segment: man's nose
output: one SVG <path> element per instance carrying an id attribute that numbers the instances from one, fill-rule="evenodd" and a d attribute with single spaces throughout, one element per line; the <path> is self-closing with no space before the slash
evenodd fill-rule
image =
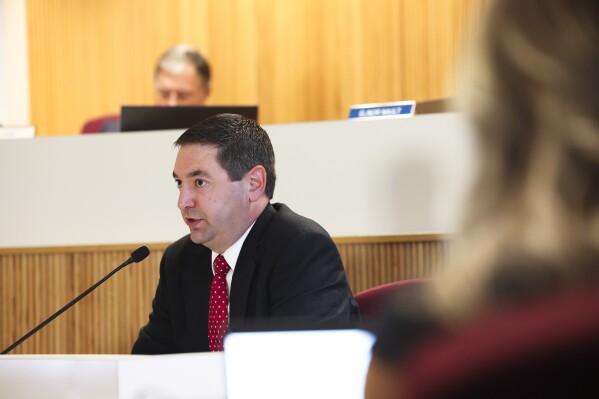
<path id="1" fill-rule="evenodd" d="M 172 91 L 168 93 L 167 104 L 169 106 L 177 106 L 179 103 L 178 94 L 176 91 Z"/>
<path id="2" fill-rule="evenodd" d="M 183 210 L 187 208 L 193 208 L 194 206 L 194 202 L 193 198 L 191 194 L 188 190 L 183 187 L 182 186 L 179 193 L 178 204 L 178 209 Z"/>

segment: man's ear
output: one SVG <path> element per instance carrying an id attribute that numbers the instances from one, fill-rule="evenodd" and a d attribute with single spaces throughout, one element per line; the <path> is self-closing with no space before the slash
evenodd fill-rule
<path id="1" fill-rule="evenodd" d="M 209 83 L 204 86 L 204 91 L 206 99 L 209 97 L 210 97 L 212 88 L 210 83 Z"/>
<path id="2" fill-rule="evenodd" d="M 256 165 L 246 173 L 246 177 L 249 184 L 249 197 L 251 202 L 255 202 L 261 198 L 265 193 L 267 177 L 265 168 L 260 165 Z"/>

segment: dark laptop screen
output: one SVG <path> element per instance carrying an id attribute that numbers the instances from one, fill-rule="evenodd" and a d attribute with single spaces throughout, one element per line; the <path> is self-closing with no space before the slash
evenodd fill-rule
<path id="1" fill-rule="evenodd" d="M 257 120 L 258 106 L 178 106 L 174 107 L 166 106 L 121 106 L 121 132 L 186 129 L 211 116 L 223 113 L 230 113 L 239 114 L 252 119 Z"/>

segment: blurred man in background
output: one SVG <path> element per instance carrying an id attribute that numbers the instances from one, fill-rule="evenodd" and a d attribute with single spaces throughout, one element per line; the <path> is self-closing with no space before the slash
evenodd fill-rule
<path id="1" fill-rule="evenodd" d="M 154 74 L 155 104 L 163 106 L 196 106 L 205 104 L 210 94 L 211 88 L 211 69 L 209 64 L 202 54 L 189 44 L 178 44 L 166 50 L 157 61 Z M 115 114 L 94 119 L 86 122 L 82 129 L 82 133 L 92 133 L 115 132 L 120 131 L 120 117 Z"/>
<path id="2" fill-rule="evenodd" d="M 211 74 L 210 66 L 205 58 L 196 50 L 191 46 L 187 44 L 180 44 L 172 47 L 165 51 L 158 61 L 155 69 L 154 82 L 156 94 L 156 104 L 167 106 L 183 106 L 204 105 L 210 94 Z"/>

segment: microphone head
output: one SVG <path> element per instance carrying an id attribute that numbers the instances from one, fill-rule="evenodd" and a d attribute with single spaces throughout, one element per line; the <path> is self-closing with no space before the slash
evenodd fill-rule
<path id="1" fill-rule="evenodd" d="M 131 258 L 133 262 L 137 263 L 143 260 L 148 256 L 150 252 L 148 248 L 145 246 L 143 246 L 136 249 L 136 250 L 131 253 Z"/>

